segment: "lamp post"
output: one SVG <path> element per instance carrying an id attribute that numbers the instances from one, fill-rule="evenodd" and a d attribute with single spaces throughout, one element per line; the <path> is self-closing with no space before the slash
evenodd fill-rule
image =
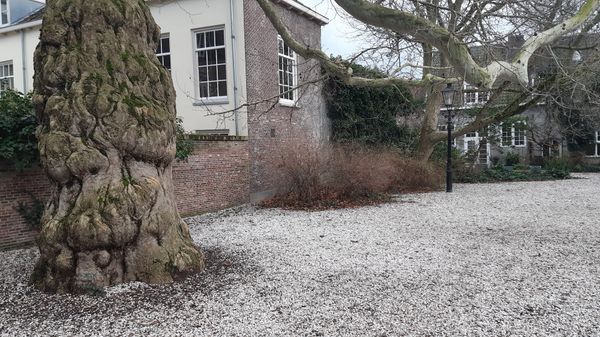
<path id="1" fill-rule="evenodd" d="M 442 90 L 443 101 L 446 108 L 447 118 L 447 131 L 448 135 L 447 154 L 446 181 L 446 192 L 452 192 L 452 113 L 451 109 L 453 105 L 453 103 L 455 92 L 453 88 L 451 83 L 448 83 L 446 88 Z"/>

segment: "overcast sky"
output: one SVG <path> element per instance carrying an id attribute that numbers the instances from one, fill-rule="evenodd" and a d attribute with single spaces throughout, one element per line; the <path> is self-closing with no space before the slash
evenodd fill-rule
<path id="1" fill-rule="evenodd" d="M 358 49 L 358 43 L 349 37 L 352 35 L 352 28 L 347 25 L 345 21 L 337 12 L 330 0 L 300 0 L 302 3 L 321 14 L 329 18 L 331 22 L 323 28 L 322 35 L 322 50 L 328 54 L 333 54 L 334 56 L 341 55 L 345 57 L 349 56 Z"/>

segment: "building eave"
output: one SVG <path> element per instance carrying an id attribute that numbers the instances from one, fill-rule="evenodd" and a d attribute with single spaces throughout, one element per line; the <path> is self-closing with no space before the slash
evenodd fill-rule
<path id="1" fill-rule="evenodd" d="M 330 21 L 328 18 L 320 14 L 306 6 L 294 0 L 270 0 L 287 8 L 296 12 L 301 15 L 308 17 L 310 20 L 314 21 L 322 26 L 327 25 Z"/>
<path id="2" fill-rule="evenodd" d="M 2 28 L 0 28 L 0 35 L 23 30 L 30 28 L 35 28 L 33 27 L 41 26 L 42 22 L 41 18 L 40 20 L 33 21 L 20 24 L 17 24 L 9 26 Z"/>

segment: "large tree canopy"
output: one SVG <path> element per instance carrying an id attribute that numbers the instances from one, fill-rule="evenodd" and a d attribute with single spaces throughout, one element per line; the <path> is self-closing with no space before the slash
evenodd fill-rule
<path id="1" fill-rule="evenodd" d="M 271 22 L 288 45 L 303 57 L 318 59 L 328 73 L 341 79 L 349 85 L 364 86 L 382 86 L 399 83 L 425 88 L 427 98 L 421 129 L 419 156 L 424 160 L 429 157 L 435 143 L 443 140 L 445 136 L 437 131 L 441 86 L 446 82 L 466 82 L 482 90 L 494 90 L 489 106 L 493 105 L 501 92 L 511 88 L 513 100 L 505 104 L 503 110 L 482 108 L 467 125 L 456 131 L 456 136 L 475 131 L 519 113 L 540 101 L 541 95 L 531 95 L 529 70 L 532 57 L 543 47 L 552 45 L 567 35 L 591 30 L 600 20 L 598 13 L 600 0 L 570 1 L 555 0 L 552 4 L 542 1 L 547 7 L 534 2 L 499 1 L 451 0 L 444 2 L 438 0 L 410 1 L 384 0 L 371 1 L 363 0 L 332 0 L 351 17 L 359 21 L 372 33 L 376 33 L 394 41 L 400 40 L 419 45 L 423 54 L 423 77 L 419 81 L 395 76 L 379 79 L 369 79 L 355 76 L 342 64 L 334 62 L 320 51 L 304 45 L 292 36 L 280 18 L 270 0 L 257 0 Z M 529 37 L 509 59 L 492 59 L 483 64 L 474 57 L 469 47 L 476 44 L 481 48 L 498 42 L 498 32 L 504 28 L 529 34 Z M 439 59 L 437 66 L 451 68 L 452 79 L 436 76 L 432 70 L 434 50 Z M 528 14 L 536 10 L 544 13 L 544 17 L 536 20 Z M 547 84 L 541 82 L 538 89 L 543 91 Z"/>

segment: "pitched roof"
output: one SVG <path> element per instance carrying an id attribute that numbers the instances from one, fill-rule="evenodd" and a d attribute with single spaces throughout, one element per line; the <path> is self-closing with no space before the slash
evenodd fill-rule
<path id="1" fill-rule="evenodd" d="M 43 6 L 26 16 L 19 20 L 12 25 L 15 25 L 22 24 L 36 21 L 42 19 L 44 12 L 45 6 Z"/>

